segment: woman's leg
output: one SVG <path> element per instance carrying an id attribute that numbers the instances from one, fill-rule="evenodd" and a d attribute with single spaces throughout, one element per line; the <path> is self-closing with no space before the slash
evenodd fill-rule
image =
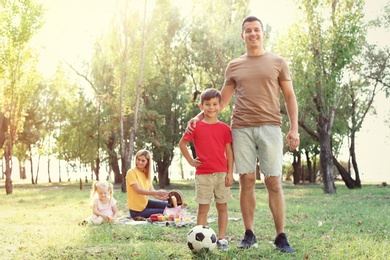
<path id="1" fill-rule="evenodd" d="M 168 204 L 169 203 L 165 201 L 149 200 L 148 199 L 148 203 L 146 207 L 142 212 L 138 212 L 130 210 L 130 214 L 132 218 L 137 217 L 141 217 L 148 218 L 153 214 L 161 214 L 165 211 L 164 210 Z"/>

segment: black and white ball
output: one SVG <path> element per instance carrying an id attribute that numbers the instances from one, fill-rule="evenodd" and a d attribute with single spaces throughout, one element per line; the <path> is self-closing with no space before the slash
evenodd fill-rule
<path id="1" fill-rule="evenodd" d="M 203 249 L 210 251 L 214 250 L 216 246 L 217 238 L 215 233 L 211 227 L 201 225 L 197 225 L 190 230 L 187 236 L 187 241 L 188 246 L 192 252 L 196 253 Z"/>

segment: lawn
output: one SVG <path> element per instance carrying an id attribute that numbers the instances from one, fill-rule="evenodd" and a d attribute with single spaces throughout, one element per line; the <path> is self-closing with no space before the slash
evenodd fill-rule
<path id="1" fill-rule="evenodd" d="M 0 196 L 0 254 L 3 259 L 390 259 L 390 186 L 367 184 L 361 189 L 349 190 L 342 184 L 337 184 L 337 193 L 331 195 L 323 193 L 321 185 L 309 185 L 295 186 L 289 183 L 284 183 L 284 190 L 286 201 L 286 231 L 290 243 L 296 252 L 291 255 L 281 253 L 274 249 L 272 242 L 274 238 L 274 226 L 268 206 L 267 193 L 262 181 L 258 182 L 256 186 L 257 205 L 256 212 L 255 232 L 258 238 L 259 249 L 239 250 L 235 246 L 243 238 L 243 221 L 230 221 L 227 229 L 230 250 L 222 252 L 216 250 L 206 253 L 192 254 L 186 244 L 186 237 L 190 227 L 163 227 L 155 225 L 124 225 L 78 226 L 81 220 L 91 214 L 89 203 L 89 191 L 91 183 L 84 184 L 81 191 L 78 182 L 31 185 L 32 184 L 15 184 L 12 195 L 5 195 L 3 179 L 0 186 L 3 192 Z M 193 181 L 175 181 L 168 189 L 181 189 L 188 205 L 189 214 L 196 215 L 197 204 L 193 201 L 194 193 Z M 238 198 L 239 190 L 238 183 L 232 187 L 234 199 L 229 205 L 229 218 L 241 218 Z M 116 186 L 114 195 L 118 202 L 121 216 L 128 215 L 126 204 L 126 194 L 120 191 L 120 186 Z M 217 216 L 213 205 L 208 217 L 213 218 Z M 211 222 L 210 227 L 217 231 L 217 222 Z"/>

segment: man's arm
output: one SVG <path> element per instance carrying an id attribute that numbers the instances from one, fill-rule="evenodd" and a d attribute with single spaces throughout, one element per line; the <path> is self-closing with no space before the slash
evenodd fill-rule
<path id="1" fill-rule="evenodd" d="M 229 104 L 230 100 L 231 99 L 233 95 L 235 90 L 235 86 L 233 85 L 227 85 L 225 83 L 221 90 L 222 102 L 221 107 L 221 111 Z"/>
<path id="2" fill-rule="evenodd" d="M 280 81 L 280 83 L 285 102 L 289 119 L 290 127 L 289 133 L 288 133 L 286 138 L 286 142 L 289 147 L 289 150 L 292 151 L 299 147 L 300 142 L 299 138 L 298 127 L 298 107 L 295 94 L 293 88 L 292 82 L 290 81 Z"/>
<path id="3" fill-rule="evenodd" d="M 232 186 L 234 181 L 233 176 L 234 158 L 233 154 L 232 143 L 227 143 L 226 146 L 226 153 L 228 166 L 228 170 L 227 175 L 225 179 L 225 186 L 227 187 Z"/>

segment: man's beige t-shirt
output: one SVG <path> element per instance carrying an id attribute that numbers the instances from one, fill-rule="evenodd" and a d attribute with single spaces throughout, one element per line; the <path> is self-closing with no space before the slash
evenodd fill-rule
<path id="1" fill-rule="evenodd" d="M 282 118 L 280 110 L 280 95 L 281 89 L 279 81 L 291 81 L 290 71 L 287 63 L 284 58 L 269 52 L 268 52 L 260 56 L 250 56 L 244 55 L 231 61 L 226 68 L 225 77 L 225 85 L 234 85 L 235 89 L 235 98 L 231 124 L 232 129 L 237 128 L 255 127 L 265 125 L 276 125 L 280 126 Z"/>

